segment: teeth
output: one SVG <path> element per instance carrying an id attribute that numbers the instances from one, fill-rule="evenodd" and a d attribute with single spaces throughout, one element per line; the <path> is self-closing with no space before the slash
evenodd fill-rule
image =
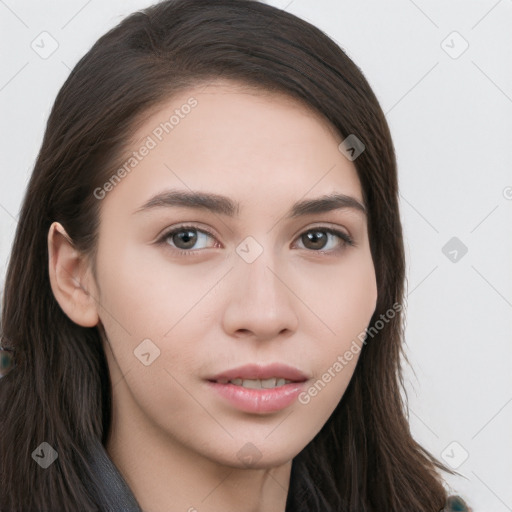
<path id="1" fill-rule="evenodd" d="M 269 389 L 282 386 L 289 383 L 293 382 L 293 381 L 282 378 L 256 379 L 242 379 L 238 378 L 236 379 L 229 380 L 229 383 L 247 388 L 254 389 Z"/>

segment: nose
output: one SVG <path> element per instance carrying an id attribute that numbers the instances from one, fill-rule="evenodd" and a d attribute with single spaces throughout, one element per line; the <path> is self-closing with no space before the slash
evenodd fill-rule
<path id="1" fill-rule="evenodd" d="M 249 263 L 242 258 L 236 258 L 235 267 L 230 273 L 228 295 L 223 317 L 223 325 L 225 332 L 232 336 L 242 338 L 252 338 L 262 341 L 275 339 L 293 334 L 298 328 L 298 309 L 300 301 L 293 292 L 293 287 L 290 281 L 291 273 L 276 264 L 269 251 L 264 250 L 255 260 Z"/>

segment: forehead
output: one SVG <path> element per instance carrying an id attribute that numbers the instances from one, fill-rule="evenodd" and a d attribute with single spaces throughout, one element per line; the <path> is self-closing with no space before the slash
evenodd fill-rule
<path id="1" fill-rule="evenodd" d="M 192 189 L 230 195 L 243 205 L 245 201 L 294 201 L 309 195 L 317 196 L 334 192 L 349 194 L 362 201 L 359 179 L 354 165 L 338 149 L 341 138 L 334 127 L 321 115 L 297 100 L 281 93 L 271 92 L 231 82 L 213 82 L 182 91 L 152 109 L 138 124 L 131 139 L 125 161 L 144 146 L 150 147 L 117 189 L 121 188 L 133 195 L 133 202 L 141 203 L 140 198 L 146 198 L 166 188 Z"/>

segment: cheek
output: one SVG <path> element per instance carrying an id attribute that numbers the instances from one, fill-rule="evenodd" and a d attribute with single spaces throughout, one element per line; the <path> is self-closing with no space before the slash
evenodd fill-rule
<path id="1" fill-rule="evenodd" d="M 299 398 L 299 403 L 309 408 L 318 428 L 326 421 L 342 397 L 352 377 L 363 346 L 364 335 L 375 309 L 377 294 L 376 278 L 372 260 L 369 252 L 365 254 L 358 253 L 357 259 L 344 262 L 347 264 L 331 268 L 328 275 L 317 275 L 314 281 L 317 285 L 308 287 L 311 308 L 322 321 L 316 323 L 319 327 L 314 337 L 317 341 L 316 350 L 310 354 L 313 367 L 317 369 L 312 384 Z"/>
<path id="2" fill-rule="evenodd" d="M 314 315 L 318 320 L 319 335 L 325 340 L 325 344 L 333 349 L 340 349 L 366 328 L 375 310 L 377 297 L 377 286 L 375 272 L 370 252 L 366 251 L 352 251 L 333 265 L 320 265 L 303 270 L 297 278 L 299 285 L 297 294 L 303 298 Z"/>
<path id="3" fill-rule="evenodd" d="M 197 340 L 204 336 L 204 321 L 207 313 L 211 315 L 215 305 L 208 296 L 208 291 L 215 285 L 223 271 L 212 269 L 200 272 L 193 266 L 171 264 L 160 256 L 155 259 L 154 251 L 116 244 L 112 242 L 104 245 L 98 253 L 98 279 L 100 283 L 101 299 L 100 316 L 122 372 L 130 371 L 135 375 L 143 372 L 150 380 L 163 378 L 165 382 L 170 378 L 163 368 L 171 372 L 190 373 L 197 363 Z M 144 367 L 136 355 L 151 351 L 151 366 Z M 144 379 L 136 385 L 144 387 Z M 154 386 L 150 381 L 145 384 Z"/>
<path id="4" fill-rule="evenodd" d="M 161 337 L 186 313 L 185 306 L 195 298 L 196 303 L 200 297 L 196 282 L 189 282 L 183 279 L 183 273 L 179 266 L 166 265 L 164 261 L 154 258 L 153 250 L 128 244 L 122 245 L 113 239 L 105 243 L 98 253 L 98 262 L 102 272 L 97 274 L 100 282 L 102 304 L 123 327 L 135 337 L 154 335 Z"/>

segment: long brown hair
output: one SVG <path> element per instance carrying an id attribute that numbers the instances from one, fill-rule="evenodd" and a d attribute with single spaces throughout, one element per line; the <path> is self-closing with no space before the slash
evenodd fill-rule
<path id="1" fill-rule="evenodd" d="M 266 90 L 282 92 L 303 102 L 329 120 L 343 138 L 353 134 L 365 144 L 365 151 L 354 160 L 368 210 L 368 229 L 378 288 L 378 303 L 370 325 L 374 325 L 395 304 L 403 304 L 405 267 L 394 149 L 386 119 L 365 77 L 339 46 L 317 28 L 287 12 L 253 0 L 167 0 L 131 15 L 100 38 L 77 64 L 59 92 L 50 115 L 41 148 L 22 205 L 6 277 L 2 309 L 1 346 L 15 350 L 15 367 L 0 380 L 1 427 L 0 434 L 0 507 L 1 511 L 66 510 L 94 511 L 101 507 L 103 490 L 99 489 L 88 457 L 93 441 L 105 443 L 110 430 L 111 384 L 99 328 L 84 328 L 72 322 L 60 309 L 49 284 L 47 234 L 52 221 L 61 222 L 77 249 L 94 260 L 101 202 L 93 195 L 125 158 L 123 153 L 139 120 L 177 92 L 215 78 L 231 79 Z M 294 458 L 286 511 L 300 512 L 341 511 L 398 511 L 435 512 L 445 506 L 447 495 L 438 469 L 453 473 L 413 439 L 408 423 L 401 363 L 407 359 L 403 349 L 403 315 L 400 309 L 362 348 L 353 378 L 335 411 L 315 438 Z M 33 461 L 31 453 L 44 441 L 57 451 L 59 457 L 45 470 Z"/>

